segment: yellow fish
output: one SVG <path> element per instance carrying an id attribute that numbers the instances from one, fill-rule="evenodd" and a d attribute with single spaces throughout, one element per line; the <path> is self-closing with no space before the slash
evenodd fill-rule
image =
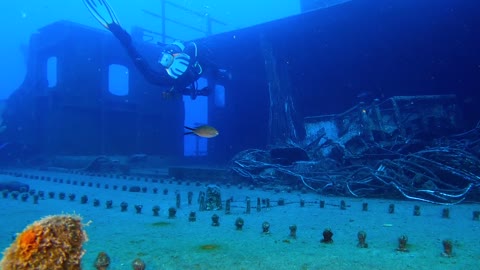
<path id="1" fill-rule="evenodd" d="M 193 134 L 203 138 L 211 138 L 216 137 L 219 133 L 216 128 L 206 125 L 202 125 L 195 128 L 191 128 L 186 126 L 184 128 L 191 131 L 187 132 L 185 132 L 184 135 Z"/>

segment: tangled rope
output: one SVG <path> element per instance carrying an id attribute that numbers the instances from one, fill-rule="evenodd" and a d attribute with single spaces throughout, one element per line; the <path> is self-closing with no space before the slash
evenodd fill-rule
<path id="1" fill-rule="evenodd" d="M 301 183 L 304 187 L 319 193 L 359 197 L 391 197 L 400 196 L 409 199 L 444 205 L 456 204 L 465 200 L 469 194 L 477 192 L 480 183 L 480 122 L 474 129 L 464 133 L 442 138 L 432 142 L 422 144 L 417 140 L 414 144 L 423 146 L 418 151 L 403 153 L 406 145 L 413 144 L 414 140 L 398 142 L 403 147 L 383 147 L 373 142 L 365 144 L 370 151 L 354 155 L 345 150 L 342 159 L 320 157 L 316 154 L 320 149 L 315 149 L 315 152 L 306 150 L 310 156 L 315 156 L 315 160 L 305 161 L 297 161 L 290 165 L 276 164 L 267 150 L 252 149 L 246 150 L 236 155 L 232 160 L 230 168 L 232 172 L 259 185 L 294 185 Z M 478 201 L 478 196 L 472 196 L 468 199 Z"/>

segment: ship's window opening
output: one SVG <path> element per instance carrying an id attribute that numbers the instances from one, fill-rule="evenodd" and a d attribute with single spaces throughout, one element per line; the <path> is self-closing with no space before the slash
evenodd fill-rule
<path id="1" fill-rule="evenodd" d="M 51 88 L 55 87 L 57 84 L 57 71 L 58 65 L 57 57 L 53 56 L 47 59 L 47 75 L 48 87 Z"/>
<path id="2" fill-rule="evenodd" d="M 108 91 L 112 94 L 118 96 L 124 96 L 128 95 L 129 91 L 129 71 L 127 67 L 122 65 L 114 64 L 110 64 L 108 71 Z"/>

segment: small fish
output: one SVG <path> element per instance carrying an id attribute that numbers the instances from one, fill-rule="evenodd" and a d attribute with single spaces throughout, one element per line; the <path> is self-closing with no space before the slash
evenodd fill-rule
<path id="1" fill-rule="evenodd" d="M 186 126 L 184 128 L 191 131 L 187 132 L 185 132 L 184 135 L 193 134 L 203 138 L 211 138 L 216 137 L 219 133 L 216 128 L 206 125 L 202 125 L 195 128 L 191 128 Z"/>

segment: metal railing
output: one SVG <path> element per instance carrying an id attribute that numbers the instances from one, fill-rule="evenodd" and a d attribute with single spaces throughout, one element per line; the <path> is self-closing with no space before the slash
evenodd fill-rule
<path id="1" fill-rule="evenodd" d="M 142 11 L 147 14 L 160 19 L 161 21 L 161 28 L 160 32 L 150 31 L 152 30 L 142 29 L 144 34 L 148 36 L 157 35 L 160 37 L 161 43 L 167 43 L 167 40 L 173 40 L 178 39 L 166 33 L 167 23 L 169 23 L 189 29 L 207 36 L 214 34 L 212 30 L 214 24 L 226 26 L 226 23 L 211 17 L 210 15 L 204 13 L 198 12 L 170 1 L 166 0 L 161 0 L 161 9 L 160 13 L 157 13 L 144 9 Z M 205 28 L 203 29 L 195 26 L 189 25 L 183 22 L 169 18 L 167 16 L 167 9 L 171 9 L 170 8 L 182 11 L 197 17 L 205 19 Z"/>

